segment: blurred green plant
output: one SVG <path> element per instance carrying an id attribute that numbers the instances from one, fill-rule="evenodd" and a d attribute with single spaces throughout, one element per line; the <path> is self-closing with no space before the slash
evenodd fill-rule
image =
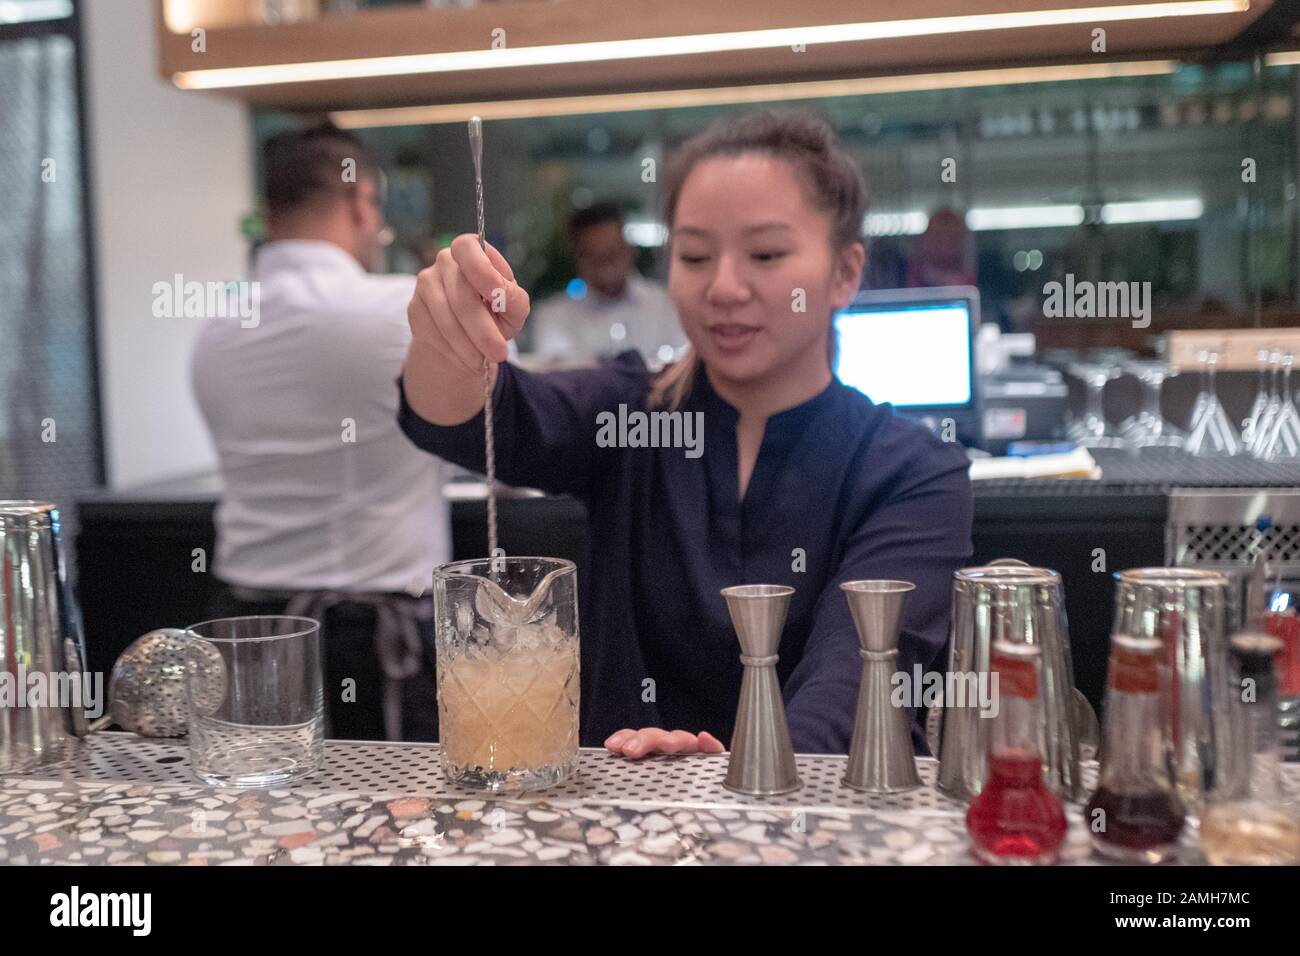
<path id="1" fill-rule="evenodd" d="M 239 228 L 242 236 L 255 246 L 265 241 L 266 229 L 264 218 L 260 210 L 254 210 L 245 214 L 239 221 Z"/>

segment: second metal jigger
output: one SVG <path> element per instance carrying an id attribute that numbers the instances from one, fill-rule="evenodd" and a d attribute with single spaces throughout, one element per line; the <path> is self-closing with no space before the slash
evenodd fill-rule
<path id="1" fill-rule="evenodd" d="M 741 661 L 744 667 L 740 698 L 730 749 L 731 753 L 724 788 L 750 795 L 773 795 L 791 792 L 801 787 L 776 670 L 777 652 L 793 588 L 786 586 L 756 584 L 721 589 L 741 646 Z"/>
<path id="2" fill-rule="evenodd" d="M 920 786 L 910 735 L 906 710 L 891 704 L 891 683 L 897 668 L 899 624 L 907 595 L 915 588 L 910 582 L 889 580 L 862 580 L 842 583 L 860 642 L 860 654 L 864 660 L 849 758 L 844 783 L 850 788 L 875 793 L 892 793 L 909 790 Z"/>

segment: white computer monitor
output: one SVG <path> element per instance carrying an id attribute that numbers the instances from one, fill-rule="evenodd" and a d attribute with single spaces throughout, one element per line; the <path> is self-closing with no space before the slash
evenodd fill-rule
<path id="1" fill-rule="evenodd" d="M 835 315 L 834 325 L 837 341 L 835 374 L 843 383 L 861 391 L 875 403 L 889 403 L 904 414 L 935 420 L 951 417 L 966 431 L 978 425 L 977 383 L 974 346 L 979 319 L 979 293 L 974 287 L 942 287 L 934 288 L 865 291 L 858 294 L 851 305 Z"/>
<path id="2" fill-rule="evenodd" d="M 851 305 L 835 315 L 834 326 L 837 338 L 836 376 L 844 383 L 861 391 L 877 403 L 889 403 L 901 409 L 962 408 L 973 404 L 975 397 L 974 339 L 978 321 L 978 291 L 969 287 L 869 291 L 860 293 Z"/>

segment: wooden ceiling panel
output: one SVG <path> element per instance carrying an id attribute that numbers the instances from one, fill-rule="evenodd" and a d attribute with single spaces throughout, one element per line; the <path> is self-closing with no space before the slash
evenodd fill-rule
<path id="1" fill-rule="evenodd" d="M 782 48 L 531 66 L 239 87 L 217 91 L 255 104 L 302 110 L 388 106 L 808 80 L 1066 62 L 1087 62 L 1191 54 L 1229 41 L 1269 8 L 1269 0 L 1253 0 L 1248 11 L 1220 15 L 1113 21 L 810 45 L 802 52 Z M 470 9 L 390 8 L 274 26 L 221 26 L 206 30 L 204 53 L 192 51 L 190 33 L 173 33 L 163 24 L 162 0 L 158 0 L 160 71 L 166 77 L 184 71 L 490 49 L 494 30 L 503 28 L 506 46 L 518 47 L 791 27 L 1079 8 L 1086 6 L 1136 6 L 1139 0 L 915 0 L 906 5 L 878 0 L 745 0 L 703 3 L 698 0 L 532 0 L 487 4 Z M 1092 28 L 1106 29 L 1106 53 L 1092 53 Z"/>

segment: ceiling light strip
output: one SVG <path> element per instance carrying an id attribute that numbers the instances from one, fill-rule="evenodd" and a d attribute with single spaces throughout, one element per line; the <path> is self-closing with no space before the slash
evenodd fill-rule
<path id="1" fill-rule="evenodd" d="M 1157 60 L 971 71 L 676 90 L 480 102 L 362 110 L 337 111 L 331 114 L 332 121 L 343 128 L 371 128 L 464 122 L 474 114 L 487 121 L 755 103 L 921 91 L 1172 74 L 1177 66 L 1172 60 Z"/>

